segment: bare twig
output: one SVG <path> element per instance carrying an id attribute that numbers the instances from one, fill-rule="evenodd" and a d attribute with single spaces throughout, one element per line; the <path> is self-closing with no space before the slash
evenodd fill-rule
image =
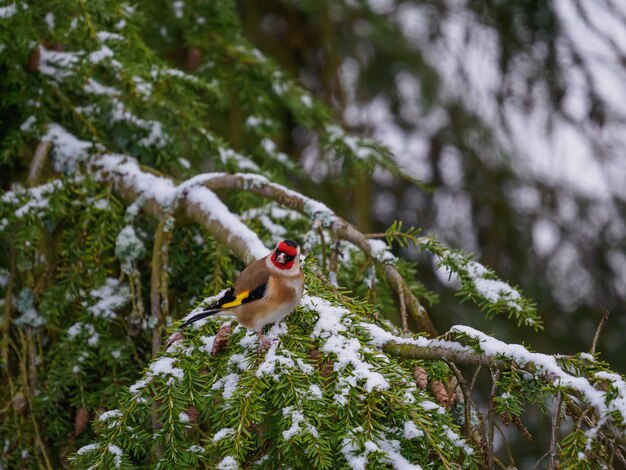
<path id="1" fill-rule="evenodd" d="M 400 306 L 400 310 L 402 326 L 404 333 L 408 333 L 409 331 L 408 323 L 407 310 L 403 286 L 399 284 L 397 289 L 399 302 Z"/>
<path id="2" fill-rule="evenodd" d="M 458 368 L 454 363 L 447 361 L 446 362 L 455 375 L 459 386 L 461 389 L 464 399 L 464 408 L 465 430 L 466 435 L 469 440 L 471 437 L 471 397 L 467 386 L 467 382 Z"/>
<path id="3" fill-rule="evenodd" d="M 555 399 L 555 403 L 554 410 L 552 418 L 551 427 L 550 452 L 550 460 L 549 469 L 558 469 L 559 467 L 557 457 L 557 442 L 559 438 L 560 424 L 562 400 L 562 394 L 561 390 L 558 390 Z"/>
<path id="4" fill-rule="evenodd" d="M 19 332 L 20 338 L 22 346 L 22 350 L 20 360 L 20 367 L 21 377 L 29 409 L 28 415 L 30 416 L 35 434 L 36 441 L 44 460 L 45 468 L 51 470 L 52 468 L 48 455 L 47 449 L 42 439 L 35 411 L 33 407 L 32 395 L 33 391 L 29 384 L 29 374 L 27 364 L 28 351 L 29 347 L 26 337 L 20 330 Z"/>
<path id="5" fill-rule="evenodd" d="M 9 363 L 10 323 L 13 304 L 12 300 L 16 271 L 16 253 L 12 246 L 11 247 L 9 255 L 10 265 L 10 270 L 5 294 L 4 313 L 4 320 L 2 328 L 2 361 L 7 375 L 11 396 L 14 394 L 13 383 L 11 376 Z"/>
<path id="6" fill-rule="evenodd" d="M 600 321 L 594 335 L 590 352 L 593 356 L 595 354 L 600 335 L 607 321 L 609 316 L 609 312 L 607 311 L 606 311 Z"/>
<path id="7" fill-rule="evenodd" d="M 162 332 L 169 314 L 169 305 L 167 292 L 168 286 L 168 260 L 169 246 L 173 233 L 173 218 L 167 213 L 159 222 L 158 226 L 155 233 L 153 251 L 151 271 L 151 313 L 156 321 L 153 331 L 152 346 L 152 356 L 155 357 L 160 350 Z"/>
<path id="8" fill-rule="evenodd" d="M 318 225 L 317 230 L 320 240 L 322 256 L 322 268 L 324 272 L 328 272 L 327 269 L 328 269 L 327 256 L 327 249 L 325 237 L 323 228 L 320 223 L 320 225 Z"/>
<path id="9" fill-rule="evenodd" d="M 494 422 L 495 428 L 499 433 L 501 436 L 507 452 L 507 455 L 510 461 L 509 468 L 515 466 L 515 461 L 507 438 L 505 434 L 497 422 L 495 424 Z"/>
<path id="10" fill-rule="evenodd" d="M 497 383 L 501 373 L 499 369 L 491 369 L 492 381 L 492 386 L 490 394 L 490 399 L 488 411 L 487 450 L 487 468 L 491 470 L 494 468 L 494 454 L 493 456 L 494 448 L 493 444 L 494 438 L 494 426 L 495 420 L 494 401 L 497 391 Z"/>
<path id="11" fill-rule="evenodd" d="M 39 183 L 46 161 L 51 149 L 52 145 L 51 141 L 41 141 L 36 148 L 29 170 L 29 174 L 26 182 L 27 186 L 31 187 Z"/>
<path id="12" fill-rule="evenodd" d="M 479 375 L 482 368 L 481 364 L 480 366 L 479 364 L 474 374 L 471 381 L 468 392 L 469 392 L 470 396 L 472 395 L 472 390 L 473 392 L 474 387 Z"/>

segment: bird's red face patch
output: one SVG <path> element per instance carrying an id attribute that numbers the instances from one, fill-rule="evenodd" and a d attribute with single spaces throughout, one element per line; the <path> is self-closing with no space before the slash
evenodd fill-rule
<path id="1" fill-rule="evenodd" d="M 296 258 L 298 254 L 298 250 L 297 245 L 293 242 L 285 240 L 279 243 L 279 244 L 270 257 L 272 262 L 277 268 L 285 270 L 286 269 L 290 269 L 293 265 Z"/>
<path id="2" fill-rule="evenodd" d="M 278 251 L 285 253 L 290 256 L 296 256 L 297 254 L 297 248 L 286 243 L 286 242 L 283 241 L 279 243 L 278 247 Z"/>

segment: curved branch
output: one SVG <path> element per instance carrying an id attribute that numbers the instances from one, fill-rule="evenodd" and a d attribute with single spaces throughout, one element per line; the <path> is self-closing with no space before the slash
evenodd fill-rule
<path id="1" fill-rule="evenodd" d="M 459 365 L 469 365 L 501 368 L 503 369 L 507 367 L 503 361 L 498 361 L 488 356 L 478 353 L 471 348 L 467 347 L 455 347 L 433 344 L 422 346 L 415 344 L 390 341 L 382 345 L 382 350 L 386 353 L 394 356 L 409 359 L 434 360 L 444 360 Z"/>
<path id="2" fill-rule="evenodd" d="M 505 343 L 472 328 L 459 325 L 452 327 L 451 333 L 465 337 L 475 342 L 480 349 L 464 345 L 458 342 L 439 339 L 415 338 L 400 338 L 375 325 L 370 324 L 365 326 L 372 338 L 372 343 L 390 355 L 409 359 L 444 360 L 461 365 L 478 365 L 499 370 L 509 370 L 514 362 L 518 368 L 527 370 L 545 383 L 556 384 L 562 389 L 568 389 L 575 396 L 597 412 L 598 420 L 597 428 L 605 425 L 608 431 L 622 442 L 626 441 L 626 432 L 616 424 L 613 414 L 618 413 L 624 418 L 626 411 L 621 404 L 626 400 L 626 388 L 622 379 L 617 374 L 600 372 L 596 373 L 596 377 L 615 381 L 615 387 L 618 392 L 616 398 L 596 388 L 588 378 L 571 374 L 558 364 L 555 356 L 533 352 L 520 345 Z"/>
<path id="3" fill-rule="evenodd" d="M 105 154 L 94 158 L 90 163 L 90 168 L 95 171 L 99 180 L 111 182 L 124 199 L 131 202 L 143 197 L 143 210 L 158 219 L 171 212 L 179 222 L 193 222 L 203 227 L 212 237 L 229 247 L 240 259 L 249 264 L 266 255 L 269 251 L 255 233 L 239 220 L 217 197 L 210 189 L 185 183 L 177 186 L 169 179 L 155 174 L 151 171 L 142 169 L 135 159 L 123 155 Z"/>
<path id="4" fill-rule="evenodd" d="M 314 220 L 318 220 L 336 236 L 352 243 L 364 252 L 367 257 L 376 261 L 397 296 L 404 301 L 406 308 L 418 324 L 420 330 L 433 338 L 437 333 L 428 315 L 394 265 L 376 260 L 369 239 L 351 224 L 337 215 L 325 205 L 256 174 L 242 174 L 210 173 L 194 176 L 176 187 L 172 181 L 141 168 L 136 160 L 127 156 L 107 154 L 93 158 L 90 165 L 102 179 L 113 182 L 126 200 L 134 200 L 142 196 L 145 201 L 144 210 L 159 219 L 169 209 L 178 217 L 190 220 L 202 226 L 215 238 L 226 245 L 247 264 L 265 256 L 268 252 L 256 234 L 231 213 L 212 191 L 222 189 L 247 191 L 273 200 L 284 206 L 305 214 Z"/>
<path id="5" fill-rule="evenodd" d="M 305 214 L 313 219 L 318 220 L 336 236 L 353 244 L 363 251 L 367 257 L 374 260 L 382 271 L 402 304 L 403 299 L 409 312 L 418 324 L 420 330 L 432 337 L 438 335 L 426 311 L 415 297 L 404 279 L 398 271 L 395 265 L 378 261 L 374 256 L 372 246 L 367 236 L 359 231 L 350 223 L 337 215 L 325 205 L 276 183 L 271 182 L 266 178 L 260 175 L 244 173 L 231 174 L 221 173 L 206 173 L 192 178 L 180 186 L 202 185 L 213 190 L 227 189 L 232 190 L 244 190 L 273 200 L 284 206 Z"/>

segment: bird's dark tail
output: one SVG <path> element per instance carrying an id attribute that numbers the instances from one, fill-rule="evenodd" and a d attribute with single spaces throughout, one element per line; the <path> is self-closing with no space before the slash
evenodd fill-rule
<path id="1" fill-rule="evenodd" d="M 222 309 L 216 308 L 214 309 L 209 309 L 201 312 L 195 315 L 189 319 L 183 324 L 178 328 L 183 328 L 197 321 L 207 317 L 213 315 L 221 310 Z"/>

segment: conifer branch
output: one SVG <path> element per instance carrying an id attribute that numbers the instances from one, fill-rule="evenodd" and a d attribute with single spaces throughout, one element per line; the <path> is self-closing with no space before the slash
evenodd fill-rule
<path id="1" fill-rule="evenodd" d="M 588 412 L 595 413 L 600 417 L 598 421 L 588 425 L 602 426 L 620 442 L 625 442 L 626 435 L 611 418 L 611 406 L 620 407 L 617 403 L 613 405 L 606 403 L 600 404 L 596 389 L 592 384 L 593 380 L 571 374 L 563 367 L 557 365 L 554 356 L 530 352 L 517 345 L 516 349 L 519 353 L 520 357 L 507 353 L 504 349 L 507 345 L 498 341 L 503 348 L 486 352 L 481 350 L 479 345 L 466 346 L 458 342 L 435 339 L 428 340 L 423 338 L 415 340 L 395 337 L 375 327 L 370 327 L 373 337 L 373 342 L 388 354 L 406 359 L 441 360 L 459 365 L 468 365 L 483 366 L 499 372 L 511 370 L 513 366 L 517 369 L 529 371 L 536 378 L 547 384 L 559 384 L 559 390 L 567 388 L 569 394 L 588 405 L 583 414 Z M 479 339 L 490 338 L 482 333 L 470 328 L 456 326 L 450 332 L 466 331 L 471 339 Z M 571 403 L 576 412 L 580 412 L 578 405 Z M 608 395 L 604 394 L 602 400 L 607 400 Z M 609 399 L 620 401 L 620 397 Z M 567 382 L 569 386 L 562 383 Z"/>
<path id="2" fill-rule="evenodd" d="M 390 341 L 384 344 L 382 350 L 386 353 L 398 357 L 409 359 L 434 360 L 442 360 L 459 365 L 469 365 L 487 367 L 494 367 L 504 369 L 508 367 L 504 361 L 500 361 L 486 355 L 478 353 L 471 348 L 462 346 L 458 343 L 455 347 L 432 344 L 425 346 L 420 346 L 413 344 L 401 343 L 394 341 Z"/>
<path id="3" fill-rule="evenodd" d="M 262 244 L 257 236 L 250 230 L 246 233 L 234 230 L 214 217 L 210 208 L 202 204 L 199 199 L 189 197 L 193 179 L 179 186 L 176 200 L 160 200 L 154 192 L 147 191 L 158 184 L 173 191 L 174 187 L 170 179 L 155 175 L 153 171 L 140 166 L 138 162 L 131 157 L 115 155 L 104 155 L 93 159 L 90 165 L 92 169 L 96 170 L 101 178 L 112 183 L 119 194 L 128 202 L 132 202 L 140 197 L 144 198 L 143 210 L 151 216 L 160 219 L 170 212 L 181 222 L 193 222 L 204 228 L 213 238 L 229 247 L 232 252 L 247 264 L 251 263 L 258 258 L 250 244 L 251 239 L 258 244 Z M 174 203 L 174 207 L 169 206 Z"/>

